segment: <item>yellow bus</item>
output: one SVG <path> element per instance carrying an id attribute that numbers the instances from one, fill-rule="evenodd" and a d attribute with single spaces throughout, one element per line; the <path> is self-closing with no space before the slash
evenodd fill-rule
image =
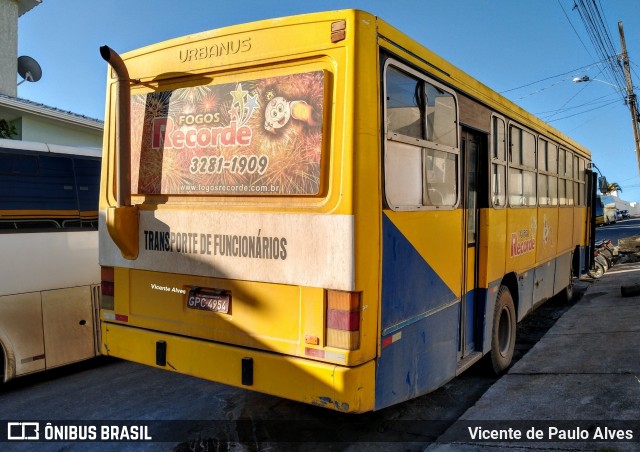
<path id="1" fill-rule="evenodd" d="M 107 355 L 345 412 L 363 412 L 379 409 L 433 391 L 485 356 L 497 373 L 511 364 L 517 322 L 541 302 L 561 292 L 570 295 L 573 277 L 586 266 L 590 236 L 587 194 L 591 188 L 588 151 L 375 16 L 355 9 L 260 21 L 187 36 L 119 55 L 105 45 L 100 52 L 109 63 L 100 207 L 100 256 L 103 290 L 101 315 L 102 351 Z"/>
<path id="2" fill-rule="evenodd" d="M 0 139 L 0 250 L 0 273 L 2 277 L 0 288 L 0 382 L 94 357 L 99 353 L 98 299 L 100 294 L 100 268 L 98 264 L 98 199 L 101 149 Z"/>

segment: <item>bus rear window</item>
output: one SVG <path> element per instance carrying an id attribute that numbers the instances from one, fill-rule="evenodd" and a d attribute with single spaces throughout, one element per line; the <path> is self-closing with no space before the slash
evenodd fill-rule
<path id="1" fill-rule="evenodd" d="M 326 75 L 324 71 L 319 70 L 259 79 L 213 85 L 187 87 L 132 96 L 132 194 L 262 196 L 319 195 L 321 187 L 321 158 L 323 142 L 322 130 Z"/>

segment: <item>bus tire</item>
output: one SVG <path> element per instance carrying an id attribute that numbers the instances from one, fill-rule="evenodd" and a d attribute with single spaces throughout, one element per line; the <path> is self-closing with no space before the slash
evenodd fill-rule
<path id="1" fill-rule="evenodd" d="M 574 287 L 573 282 L 573 278 L 570 283 L 560 292 L 561 301 L 564 303 L 568 303 L 572 301 L 573 295 L 573 291 Z"/>
<path id="2" fill-rule="evenodd" d="M 494 311 L 493 322 L 490 357 L 493 371 L 496 375 L 500 375 L 508 368 L 511 363 L 515 346 L 516 330 L 516 315 L 512 296 L 507 286 L 501 286 L 499 290 Z"/>

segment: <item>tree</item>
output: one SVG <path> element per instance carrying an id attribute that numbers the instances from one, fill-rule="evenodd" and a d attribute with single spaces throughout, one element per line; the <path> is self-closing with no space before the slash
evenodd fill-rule
<path id="1" fill-rule="evenodd" d="M 612 183 L 609 183 L 608 182 L 606 192 L 602 194 L 605 195 L 607 195 L 612 193 L 613 192 L 621 192 L 623 191 L 619 184 L 615 182 Z"/>
<path id="2" fill-rule="evenodd" d="M 16 135 L 17 135 L 17 131 L 16 127 L 12 124 L 8 123 L 5 119 L 0 119 L 0 138 L 11 138 Z"/>

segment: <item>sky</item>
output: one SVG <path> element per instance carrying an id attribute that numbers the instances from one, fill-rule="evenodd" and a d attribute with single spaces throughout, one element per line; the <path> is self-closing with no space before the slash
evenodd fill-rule
<path id="1" fill-rule="evenodd" d="M 633 0 L 355 0 L 251 0 L 235 1 L 213 0 L 43 0 L 42 4 L 21 17 L 18 26 L 18 54 L 36 58 L 44 73 L 39 83 L 22 83 L 18 88 L 18 97 L 94 118 L 103 120 L 107 66 L 99 54 L 99 47 L 106 44 L 121 53 L 164 40 L 245 22 L 334 9 L 357 8 L 375 14 L 493 89 L 543 119 L 590 150 L 593 162 L 609 182 L 617 182 L 622 188 L 621 199 L 640 202 L 640 178 L 629 109 L 618 86 L 612 86 L 599 56 L 574 6 L 575 2 L 597 4 L 616 53 L 621 53 L 617 22 L 622 20 L 636 93 L 640 94 L 640 2 Z M 587 76 L 593 81 L 573 84 L 573 78 Z"/>

